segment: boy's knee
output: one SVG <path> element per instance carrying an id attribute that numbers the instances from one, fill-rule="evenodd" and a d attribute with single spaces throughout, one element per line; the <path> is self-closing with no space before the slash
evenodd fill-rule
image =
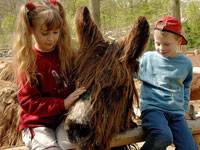
<path id="1" fill-rule="evenodd" d="M 159 147 L 157 148 L 162 147 L 166 147 L 172 144 L 173 142 L 173 136 L 170 134 L 162 132 L 163 133 L 158 133 L 157 135 L 153 135 L 155 136 L 153 137 L 155 141 L 155 147 Z"/>
<path id="2" fill-rule="evenodd" d="M 141 149 L 142 150 L 162 150 L 166 149 L 169 145 L 171 145 L 173 141 L 173 139 L 172 135 L 159 132 L 151 134 L 150 134 L 147 139 L 145 143 Z"/>
<path id="3" fill-rule="evenodd" d="M 173 140 L 173 138 L 171 136 L 162 134 L 157 136 L 158 140 L 157 138 L 158 144 L 159 144 L 163 146 L 164 145 L 168 146 L 172 144 Z"/>

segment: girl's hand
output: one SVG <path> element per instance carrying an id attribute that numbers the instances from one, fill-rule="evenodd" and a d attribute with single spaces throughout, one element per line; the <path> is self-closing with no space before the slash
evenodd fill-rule
<path id="1" fill-rule="evenodd" d="M 79 97 L 81 95 L 86 91 L 85 87 L 82 87 L 77 89 L 72 93 L 64 100 L 64 104 L 67 111 L 73 104 L 74 104 Z"/>

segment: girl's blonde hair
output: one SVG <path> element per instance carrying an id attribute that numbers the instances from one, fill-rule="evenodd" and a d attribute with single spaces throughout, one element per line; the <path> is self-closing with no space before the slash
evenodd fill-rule
<path id="1" fill-rule="evenodd" d="M 59 39 L 56 46 L 59 52 L 59 59 L 61 63 L 61 71 L 62 75 L 67 75 L 71 74 L 72 68 L 72 64 L 73 50 L 71 47 L 71 37 L 69 28 L 67 23 L 64 9 L 61 3 L 57 2 L 54 4 L 47 0 L 41 0 L 43 1 L 34 2 L 33 5 L 34 6 L 32 9 L 28 9 L 28 4 L 23 5 L 20 10 L 18 16 L 16 23 L 16 29 L 14 43 L 13 48 L 14 62 L 15 68 L 17 66 L 16 75 L 20 84 L 23 85 L 21 76 L 23 72 L 26 77 L 26 83 L 31 83 L 31 81 L 37 81 L 37 71 L 35 60 L 36 62 L 36 55 L 32 47 L 33 43 L 30 29 L 31 26 L 34 31 L 34 27 L 38 20 L 42 20 L 44 25 L 46 25 L 47 29 L 50 30 L 58 28 L 60 29 L 60 34 Z"/>

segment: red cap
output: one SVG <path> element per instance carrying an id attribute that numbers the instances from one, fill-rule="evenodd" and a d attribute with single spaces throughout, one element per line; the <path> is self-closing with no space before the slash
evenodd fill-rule
<path id="1" fill-rule="evenodd" d="M 180 21 L 176 18 L 171 16 L 165 16 L 161 18 L 155 23 L 155 27 L 154 30 L 159 30 L 173 33 L 183 38 L 182 39 L 181 45 L 186 45 L 187 43 L 186 38 L 185 40 L 184 36 L 181 35 L 181 30 L 182 26 Z M 164 23 L 162 24 L 157 24 L 161 22 L 162 22 Z"/>

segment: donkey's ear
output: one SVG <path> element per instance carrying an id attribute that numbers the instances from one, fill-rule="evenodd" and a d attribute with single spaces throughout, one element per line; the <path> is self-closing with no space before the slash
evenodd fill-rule
<path id="1" fill-rule="evenodd" d="M 147 47 L 149 39 L 150 33 L 149 25 L 145 17 L 140 16 L 135 22 L 130 32 L 121 39 L 120 44 L 123 48 L 124 46 L 123 53 L 121 59 L 122 61 L 126 61 L 131 62 L 129 61 L 135 60 L 142 55 L 144 51 Z"/>
<path id="2" fill-rule="evenodd" d="M 93 20 L 90 15 L 90 13 L 87 7 L 82 7 L 78 9 L 75 15 L 75 25 L 76 35 L 78 42 L 81 48 L 82 47 L 90 47 L 100 42 L 104 42 L 104 39 L 98 27 Z"/>

